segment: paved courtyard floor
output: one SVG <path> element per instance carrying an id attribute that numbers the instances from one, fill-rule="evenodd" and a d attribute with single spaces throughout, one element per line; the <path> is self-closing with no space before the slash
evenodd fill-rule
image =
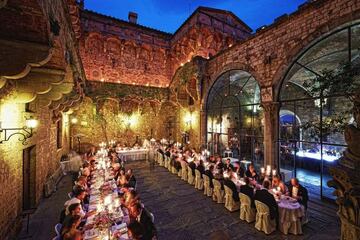
<path id="1" fill-rule="evenodd" d="M 141 198 L 145 205 L 155 216 L 155 224 L 158 230 L 159 240 L 193 240 L 197 239 L 201 240 L 214 239 L 242 239 L 246 240 L 259 239 L 271 239 L 275 240 L 288 239 L 326 240 L 339 239 L 340 233 L 340 226 L 336 214 L 336 206 L 331 204 L 314 199 L 309 203 L 310 221 L 303 229 L 303 236 L 283 235 L 278 231 L 268 236 L 256 230 L 253 224 L 247 224 L 239 219 L 239 211 L 231 213 L 225 209 L 223 204 L 218 204 L 212 201 L 211 198 L 204 196 L 202 191 L 197 190 L 192 186 L 183 181 L 175 175 L 168 172 L 165 168 L 157 166 L 151 171 L 148 165 L 145 161 L 136 161 L 127 164 L 126 168 L 133 168 L 138 182 L 137 187 Z M 61 209 L 64 203 L 67 199 L 67 193 L 71 190 L 72 184 L 72 180 L 70 176 L 65 176 L 59 184 L 58 189 L 50 198 L 43 199 L 37 210 L 30 218 L 29 232 L 31 236 L 26 237 L 24 229 L 18 239 L 51 240 L 55 235 L 54 226 L 58 220 Z M 221 233 L 222 238 L 212 238 L 214 232 Z"/>
<path id="2" fill-rule="evenodd" d="M 204 196 L 202 191 L 198 190 L 164 168 L 156 166 L 154 170 L 150 170 L 148 165 L 143 162 L 134 162 L 127 165 L 135 170 L 135 174 L 138 182 L 138 189 L 141 198 L 145 205 L 155 216 L 155 223 L 157 227 L 159 235 L 159 239 L 184 240 L 201 239 L 211 239 L 211 235 L 215 232 L 222 232 L 224 237 L 226 235 L 231 239 L 242 239 L 246 240 L 259 239 L 291 239 L 326 240 L 339 239 L 340 233 L 340 227 L 339 222 L 336 216 L 336 205 L 323 202 L 317 199 L 312 200 L 309 204 L 310 222 L 303 229 L 303 236 L 283 235 L 278 231 L 268 236 L 256 230 L 253 223 L 249 224 L 239 219 L 239 211 L 232 213 L 225 209 L 223 204 L 214 203 L 211 198 Z"/>

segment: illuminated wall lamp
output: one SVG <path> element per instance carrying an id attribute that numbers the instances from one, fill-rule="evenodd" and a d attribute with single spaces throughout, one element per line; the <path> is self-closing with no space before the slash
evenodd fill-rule
<path id="1" fill-rule="evenodd" d="M 0 144 L 4 142 L 5 141 L 9 141 L 10 138 L 15 135 L 19 135 L 21 136 L 17 139 L 22 142 L 23 146 L 27 144 L 26 140 L 31 137 L 33 136 L 33 129 L 38 125 L 38 121 L 30 117 L 31 118 L 27 118 L 25 122 L 25 126 L 21 128 L 2 128 L 2 123 L 0 120 L 0 134 L 4 132 L 3 136 L 4 137 L 0 139 Z"/>

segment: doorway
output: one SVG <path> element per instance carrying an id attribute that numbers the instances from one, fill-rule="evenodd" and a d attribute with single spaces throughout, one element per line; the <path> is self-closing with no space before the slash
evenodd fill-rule
<path id="1" fill-rule="evenodd" d="M 34 208 L 36 205 L 36 147 L 35 145 L 27 148 L 23 150 L 23 210 L 28 210 Z"/>

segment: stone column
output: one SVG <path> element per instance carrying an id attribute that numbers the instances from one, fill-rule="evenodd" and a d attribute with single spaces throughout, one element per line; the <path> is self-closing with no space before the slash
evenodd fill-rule
<path id="1" fill-rule="evenodd" d="M 333 180 L 328 181 L 328 186 L 336 189 L 334 195 L 337 197 L 336 202 L 338 204 L 339 208 L 337 213 L 341 222 L 341 240 L 345 240 L 360 239 L 360 150 L 359 146 L 360 138 L 360 129 L 354 125 L 348 125 L 345 130 L 345 140 L 348 146 L 344 152 L 344 156 L 340 158 L 338 165 L 330 168 L 329 170 Z M 358 127 L 360 120 L 360 104 L 354 107 L 354 117 Z"/>
<path id="2" fill-rule="evenodd" d="M 263 120 L 264 128 L 264 165 L 270 165 L 273 167 L 277 167 L 278 145 L 278 135 L 279 113 L 279 103 L 275 102 L 263 102 L 261 105 L 264 111 L 264 122 Z"/>
<path id="3" fill-rule="evenodd" d="M 200 142 L 201 146 L 206 146 L 206 141 L 207 127 L 206 121 L 207 123 L 206 115 L 206 111 L 202 104 L 201 106 L 200 109 Z"/>

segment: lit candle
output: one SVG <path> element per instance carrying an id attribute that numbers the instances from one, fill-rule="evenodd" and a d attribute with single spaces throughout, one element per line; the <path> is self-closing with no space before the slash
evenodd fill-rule
<path id="1" fill-rule="evenodd" d="M 276 174 L 276 169 L 273 169 L 272 171 L 272 175 L 275 176 Z"/>
<path id="2" fill-rule="evenodd" d="M 271 166 L 269 165 L 267 165 L 266 170 L 266 174 L 268 177 L 271 173 Z"/>
<path id="3" fill-rule="evenodd" d="M 109 195 L 104 198 L 104 203 L 105 205 L 109 205 L 111 202 L 111 195 Z"/>
<path id="4" fill-rule="evenodd" d="M 264 174 L 265 172 L 265 168 L 263 167 L 259 170 L 261 170 L 261 174 Z"/>
<path id="5" fill-rule="evenodd" d="M 115 207 L 119 207 L 120 205 L 120 199 L 118 198 L 116 198 L 114 203 Z"/>

